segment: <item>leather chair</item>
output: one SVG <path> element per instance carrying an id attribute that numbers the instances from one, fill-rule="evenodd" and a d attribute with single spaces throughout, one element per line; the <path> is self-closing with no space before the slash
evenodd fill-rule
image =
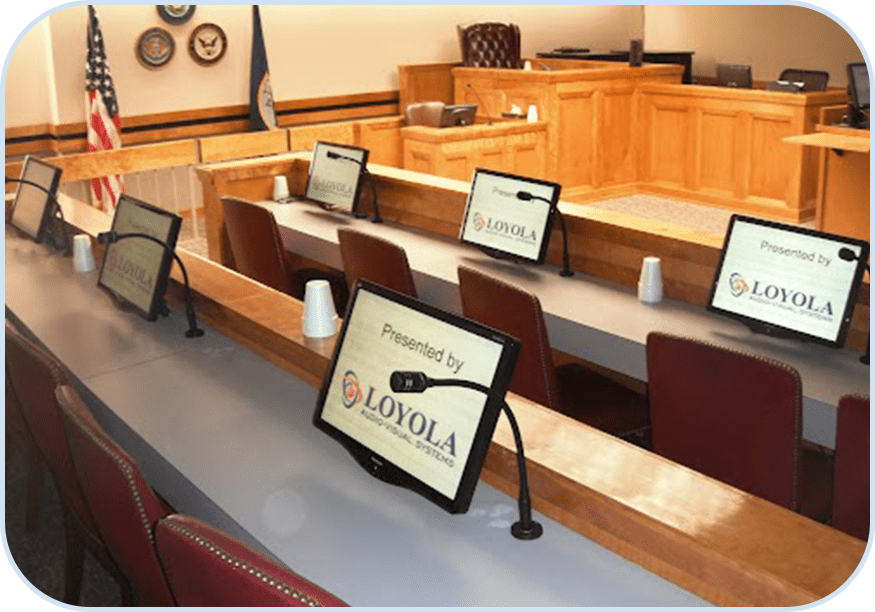
<path id="1" fill-rule="evenodd" d="M 393 243 L 365 233 L 346 228 L 339 228 L 338 232 L 339 246 L 345 274 L 351 290 L 357 279 L 362 278 L 416 299 L 417 293 L 405 251 Z"/>
<path id="2" fill-rule="evenodd" d="M 645 397 L 605 376 L 574 363 L 555 367 L 539 300 L 534 294 L 468 267 L 460 266 L 458 272 L 463 313 L 465 317 L 514 336 L 521 341 L 521 349 L 509 388 L 513 392 L 591 426 L 616 436 L 641 439 L 645 436 L 649 425 L 648 409 Z"/>
<path id="3" fill-rule="evenodd" d="M 520 30 L 518 25 L 492 22 L 484 22 L 466 26 L 458 25 L 457 30 L 462 56 L 463 65 L 469 67 L 502 68 L 518 69 L 522 67 L 521 56 L 521 39 Z"/>
<path id="4" fill-rule="evenodd" d="M 128 603 L 132 601 L 130 586 L 105 546 L 87 504 L 75 470 L 66 437 L 61 410 L 56 401 L 54 392 L 57 385 L 68 385 L 66 377 L 57 361 L 7 324 L 6 329 L 6 361 L 10 381 L 20 405 L 23 417 L 56 486 L 64 514 L 66 540 L 64 602 L 73 605 L 79 604 L 85 550 L 89 551 L 120 584 L 123 600 Z"/>
<path id="5" fill-rule="evenodd" d="M 446 105 L 442 102 L 432 101 L 434 102 L 419 102 L 408 105 L 405 112 L 407 125 L 413 126 L 420 125 L 430 127 L 440 127 L 443 112 Z"/>
<path id="6" fill-rule="evenodd" d="M 794 83 L 800 82 L 804 84 L 802 91 L 807 92 L 817 92 L 826 90 L 829 79 L 829 73 L 825 71 L 808 70 L 788 68 L 782 71 L 778 80 Z"/>
<path id="7" fill-rule="evenodd" d="M 293 269 L 284 246 L 275 218 L 271 211 L 252 202 L 232 197 L 223 197 L 222 202 L 224 217 L 236 270 L 242 274 L 272 288 L 302 300 L 306 283 L 310 279 L 326 279 L 330 282 L 336 308 L 341 314 L 345 309 L 348 294 L 344 280 L 341 275 L 311 268 Z"/>
<path id="8" fill-rule="evenodd" d="M 870 468 L 869 461 L 870 439 L 870 402 L 868 397 L 850 395 L 841 398 L 838 406 L 837 427 L 835 449 L 835 475 L 832 526 L 853 536 L 865 541 L 869 538 L 870 516 Z"/>
<path id="9" fill-rule="evenodd" d="M 40 452 L 27 425 L 16 394 L 10 378 L 8 363 L 5 368 L 6 376 L 6 396 L 5 403 L 6 421 L 6 458 L 7 464 L 11 459 L 13 444 L 20 448 L 25 465 L 26 475 L 25 489 L 26 491 L 25 532 L 39 526 L 43 499 L 43 476 L 45 468 Z"/>
<path id="10" fill-rule="evenodd" d="M 62 412 L 65 429 L 74 466 L 87 503 L 105 545 L 132 587 L 135 604 L 145 606 L 173 606 L 174 602 L 155 550 L 153 531 L 157 520 L 173 512 L 154 492 L 146 482 L 134 460 L 109 437 L 95 419 L 76 391 L 67 385 L 56 387 L 55 395 Z"/>
<path id="11" fill-rule="evenodd" d="M 159 520 L 155 533 L 157 550 L 166 575 L 178 605 L 203 607 L 226 606 L 241 607 L 292 606 L 322 606 L 339 607 L 348 605 L 341 600 L 277 563 L 263 556 L 241 542 L 195 518 L 176 514 Z"/>
<path id="12" fill-rule="evenodd" d="M 815 492 L 831 490 L 831 483 L 824 485 L 814 481 L 817 474 L 827 472 L 810 466 L 803 470 L 803 462 L 810 464 L 817 460 L 818 454 L 803 458 L 802 431 L 801 380 L 797 370 L 779 362 L 690 339 L 653 332 L 648 335 L 646 349 L 653 452 L 735 487 L 784 507 L 823 521 L 827 519 L 831 500 L 815 498 Z"/>

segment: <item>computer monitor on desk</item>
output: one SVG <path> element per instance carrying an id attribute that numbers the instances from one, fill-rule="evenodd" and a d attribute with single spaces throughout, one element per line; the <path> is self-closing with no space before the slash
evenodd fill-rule
<path id="1" fill-rule="evenodd" d="M 854 127 L 869 129 L 869 120 L 867 112 L 870 107 L 870 82 L 867 67 L 863 61 L 858 63 L 851 63 L 847 65 L 848 83 L 848 87 L 851 98 L 848 111 L 848 124 Z"/>
<path id="2" fill-rule="evenodd" d="M 718 64 L 717 69 L 717 73 L 718 85 L 728 87 L 741 88 L 752 89 L 752 70 L 750 65 L 726 64 Z"/>
<path id="3" fill-rule="evenodd" d="M 453 105 L 445 106 L 442 112 L 440 127 L 453 127 L 469 125 L 474 125 L 476 118 L 476 114 L 478 106 L 475 104 L 467 105 Z"/>
<path id="4" fill-rule="evenodd" d="M 361 279 L 355 287 L 313 417 L 314 425 L 341 443 L 366 471 L 378 479 L 412 489 L 451 513 L 467 512 L 494 431 L 501 405 L 516 362 L 520 343 L 511 337 Z M 418 370 L 433 378 L 457 378 L 473 381 L 492 389 L 489 395 L 458 387 L 443 387 L 421 395 L 395 394 L 389 382 L 394 371 Z"/>
<path id="5" fill-rule="evenodd" d="M 317 141 L 313 150 L 305 195 L 305 199 L 323 207 L 351 213 L 355 211 L 359 203 L 360 195 L 364 172 L 368 160 L 369 150 L 360 147 Z"/>

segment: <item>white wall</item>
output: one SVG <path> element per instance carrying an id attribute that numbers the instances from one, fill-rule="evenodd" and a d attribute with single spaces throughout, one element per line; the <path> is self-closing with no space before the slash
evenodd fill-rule
<path id="1" fill-rule="evenodd" d="M 716 76 L 716 63 L 751 64 L 754 80 L 770 81 L 776 79 L 782 70 L 787 67 L 824 70 L 830 73 L 830 86 L 846 86 L 845 66 L 849 62 L 863 61 L 862 53 L 850 35 L 837 23 L 827 16 L 810 8 L 795 6 L 756 5 L 696 6 L 649 5 L 644 7 L 646 48 L 654 49 L 693 50 L 693 75 Z"/>
<path id="2" fill-rule="evenodd" d="M 15 53 L 10 56 L 5 85 L 5 95 L 7 100 L 16 100 L 15 104 L 11 105 L 7 103 L 5 109 L 6 126 L 32 125 L 50 123 L 55 115 L 51 101 L 54 96 L 51 87 L 53 80 L 48 52 L 51 38 L 47 20 L 44 20 L 27 32 L 20 42 Z M 84 100 L 84 94 L 80 94 L 80 100 Z"/>
<path id="3" fill-rule="evenodd" d="M 523 55 L 529 55 L 564 44 L 584 44 L 598 49 L 626 47 L 630 38 L 642 36 L 642 6 L 422 6 L 310 6 L 262 5 L 261 12 L 275 97 L 284 100 L 397 89 L 398 64 L 457 60 L 460 56 L 455 28 L 457 24 L 486 20 L 511 21 L 521 26 Z M 198 5 L 191 21 L 176 27 L 162 22 L 153 5 L 96 5 L 123 117 L 247 103 L 251 36 L 251 5 Z M 87 6 L 81 5 L 58 10 L 47 18 L 54 67 L 60 123 L 82 122 Z M 11 58 L 6 91 L 6 127 L 50 121 L 47 111 L 33 106 L 31 77 L 49 71 L 47 54 L 31 53 L 23 41 Z M 188 36 L 198 24 L 211 21 L 223 28 L 229 41 L 226 56 L 213 67 L 201 67 L 189 58 L 187 47 Z M 176 53 L 168 65 L 155 71 L 142 67 L 133 52 L 139 35 L 150 27 L 164 27 L 175 37 Z M 12 71 L 12 63 L 23 68 Z"/>

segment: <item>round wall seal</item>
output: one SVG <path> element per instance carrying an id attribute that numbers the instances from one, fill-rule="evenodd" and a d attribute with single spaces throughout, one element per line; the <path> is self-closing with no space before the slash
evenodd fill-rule
<path id="1" fill-rule="evenodd" d="M 190 20 L 196 10 L 196 5 L 156 5 L 158 13 L 165 22 L 174 25 L 180 25 Z"/>
<path id="2" fill-rule="evenodd" d="M 225 53 L 227 48 L 227 40 L 224 32 L 218 25 L 211 23 L 204 23 L 196 27 L 191 34 L 189 40 L 189 52 L 192 58 L 198 63 L 205 66 L 213 65 L 219 61 Z"/>
<path id="3" fill-rule="evenodd" d="M 139 38 L 136 47 L 136 53 L 139 60 L 143 65 L 149 68 L 159 68 L 164 66 L 169 62 L 173 55 L 175 50 L 175 43 L 169 32 L 161 28 L 150 28 L 143 33 Z"/>

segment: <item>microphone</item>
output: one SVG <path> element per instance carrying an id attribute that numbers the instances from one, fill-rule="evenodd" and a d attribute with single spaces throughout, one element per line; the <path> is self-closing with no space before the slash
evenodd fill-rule
<path id="1" fill-rule="evenodd" d="M 839 251 L 838 255 L 840 259 L 850 262 L 859 260 L 859 256 L 850 249 L 846 247 L 842 247 Z M 867 348 L 865 354 L 860 357 L 860 362 L 866 365 L 870 365 L 870 340 L 867 340 Z M 866 265 L 866 269 L 871 275 L 869 263 L 867 261 Z"/>
<path id="2" fill-rule="evenodd" d="M 482 106 L 487 117 L 487 125 L 491 126 L 493 124 L 492 119 L 487 106 L 486 106 L 476 89 L 471 85 L 473 84 L 469 83 L 465 86 L 472 91 L 480 104 Z"/>
<path id="3" fill-rule="evenodd" d="M 518 191 L 517 198 L 524 201 L 539 200 L 547 203 L 551 206 L 551 210 L 555 212 L 559 218 L 563 239 L 563 267 L 559 275 L 565 277 L 570 277 L 575 274 L 570 268 L 568 242 L 566 226 L 564 216 L 558 207 L 558 205 L 554 205 L 552 201 L 542 197 L 534 195 L 525 191 Z"/>
<path id="4" fill-rule="evenodd" d="M 29 185 L 38 189 L 48 195 L 53 209 L 51 216 L 52 222 L 52 234 L 49 241 L 53 248 L 61 250 L 64 256 L 72 255 L 72 242 L 69 232 L 69 228 L 64 219 L 63 212 L 56 195 L 50 190 L 44 186 L 28 179 L 9 177 L 4 175 L 5 180 L 5 184 L 12 183 L 18 183 Z M 62 240 L 63 245 L 58 245 L 58 229 L 61 229 Z"/>
<path id="5" fill-rule="evenodd" d="M 362 172 L 367 178 L 372 188 L 374 217 L 372 220 L 373 223 L 382 223 L 383 221 L 379 212 L 376 184 L 371 174 L 363 162 L 353 157 L 340 154 L 334 151 L 329 150 L 326 154 L 329 159 L 341 159 L 358 164 Z M 357 218 L 367 218 L 366 214 L 357 212 L 353 214 Z"/>
<path id="6" fill-rule="evenodd" d="M 542 62 L 538 62 L 538 66 L 544 71 L 549 71 L 551 70 L 550 67 L 546 64 Z"/>
<path id="7" fill-rule="evenodd" d="M 517 422 L 505 399 L 501 396 L 502 407 L 511 426 L 517 449 L 518 468 L 520 481 L 518 503 L 520 520 L 511 526 L 511 533 L 515 538 L 523 540 L 533 540 L 539 538 L 543 532 L 543 526 L 532 518 L 531 501 L 522 439 Z M 420 393 L 431 387 L 446 386 L 461 387 L 481 392 L 491 397 L 496 397 L 489 387 L 473 381 L 458 379 L 432 379 L 422 372 L 412 371 L 395 371 L 390 376 L 390 386 L 393 392 L 399 393 L 410 392 Z"/>
<path id="8" fill-rule="evenodd" d="M 189 328 L 185 333 L 186 337 L 191 338 L 200 337 L 204 335 L 204 331 L 197 327 L 195 312 L 191 295 L 190 285 L 187 271 L 182 261 L 174 250 L 169 247 L 165 242 L 145 233 L 118 233 L 114 231 L 97 233 L 97 240 L 99 244 L 112 244 L 124 239 L 139 238 L 151 241 L 163 247 L 165 251 L 171 254 L 175 259 L 182 272 L 184 281 L 184 293 L 186 304 L 186 312 Z"/>

